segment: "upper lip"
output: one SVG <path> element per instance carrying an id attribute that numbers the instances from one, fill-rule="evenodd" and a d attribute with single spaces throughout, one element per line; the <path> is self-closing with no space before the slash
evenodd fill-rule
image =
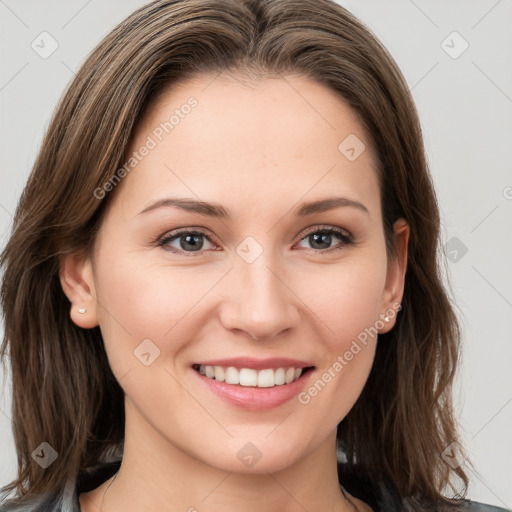
<path id="1" fill-rule="evenodd" d="M 257 370 L 268 369 L 277 369 L 283 367 L 305 368 L 313 366 L 312 363 L 295 359 L 282 357 L 280 358 L 272 358 L 260 359 L 249 357 L 237 357 L 239 358 L 219 359 L 203 361 L 196 363 L 197 365 L 230 367 L 241 368 L 248 368 Z"/>

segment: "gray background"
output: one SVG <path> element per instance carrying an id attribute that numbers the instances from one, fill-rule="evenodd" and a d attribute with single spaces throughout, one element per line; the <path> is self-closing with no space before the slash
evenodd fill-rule
<path id="1" fill-rule="evenodd" d="M 420 113 L 429 160 L 441 207 L 444 254 L 464 333 L 463 365 L 455 389 L 457 411 L 465 442 L 477 471 L 471 471 L 470 499 L 512 508 L 512 373 L 510 369 L 512 358 L 512 174 L 510 166 L 512 159 L 512 0 L 506 0 L 363 0 L 346 0 L 340 2 L 370 27 L 388 48 L 399 64 L 411 88 Z M 11 225 L 12 215 L 54 107 L 64 88 L 86 56 L 119 21 L 145 2 L 134 0 L 80 0 L 56 1 L 0 0 L 0 229 L 3 247 Z M 10 420 L 10 383 L 7 375 L 0 399 L 0 485 L 6 485 L 15 475 L 15 459 Z M 54 53 L 44 60 L 31 46 L 45 38 L 44 50 L 51 49 L 52 40 L 39 34 L 45 31 L 59 44 Z"/>

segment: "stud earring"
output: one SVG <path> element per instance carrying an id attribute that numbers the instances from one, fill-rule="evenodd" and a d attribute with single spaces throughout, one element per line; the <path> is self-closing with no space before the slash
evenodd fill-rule
<path id="1" fill-rule="evenodd" d="M 88 310 L 85 308 L 80 308 L 78 309 L 79 313 L 83 314 Z"/>
<path id="2" fill-rule="evenodd" d="M 390 319 L 389 316 L 386 315 L 384 318 L 385 321 L 388 322 L 389 322 Z"/>

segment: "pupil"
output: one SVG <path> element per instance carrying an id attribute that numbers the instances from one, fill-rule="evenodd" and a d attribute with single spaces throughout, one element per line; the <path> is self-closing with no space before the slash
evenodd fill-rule
<path id="1" fill-rule="evenodd" d="M 331 236 L 332 235 L 327 234 L 323 233 L 325 234 L 313 234 L 314 241 L 316 244 L 319 240 L 320 238 L 320 243 L 322 243 L 322 240 L 325 239 L 323 243 L 328 247 L 330 246 Z"/>
<path id="2" fill-rule="evenodd" d="M 204 245 L 200 242 L 199 238 L 200 239 L 202 235 L 195 234 L 193 235 L 189 234 L 181 237 L 182 243 L 180 244 L 182 249 L 187 249 L 191 248 L 196 251 L 197 250 L 201 249 L 202 245 Z M 185 243 L 183 243 L 183 240 L 185 240 Z M 188 247 L 185 246 L 188 244 Z"/>

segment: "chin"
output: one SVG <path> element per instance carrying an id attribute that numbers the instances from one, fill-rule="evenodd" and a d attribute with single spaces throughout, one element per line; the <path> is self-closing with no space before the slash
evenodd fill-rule
<path id="1" fill-rule="evenodd" d="M 211 466 L 224 471 L 242 474 L 261 474 L 274 473 L 283 470 L 296 463 L 302 457 L 302 451 L 297 447 L 290 444 L 276 443 L 269 442 L 263 443 L 256 440 L 254 442 L 246 441 L 242 442 L 232 440 L 232 444 L 219 452 L 211 453 L 206 459 L 202 453 L 201 460 Z"/>

